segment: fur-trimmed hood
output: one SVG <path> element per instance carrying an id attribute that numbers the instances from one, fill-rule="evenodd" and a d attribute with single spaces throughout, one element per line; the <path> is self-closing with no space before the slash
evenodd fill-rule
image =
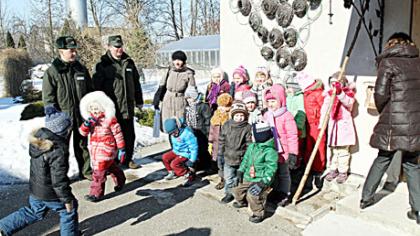
<path id="1" fill-rule="evenodd" d="M 55 142 L 59 142 L 64 140 L 63 138 L 55 134 L 46 128 L 35 128 L 29 135 L 28 140 L 30 144 L 29 151 L 31 157 L 36 158 L 47 152 L 53 148 Z"/>
<path id="2" fill-rule="evenodd" d="M 82 98 L 80 104 L 80 108 L 81 116 L 82 116 L 84 120 L 88 120 L 90 113 L 88 110 L 89 105 L 93 102 L 95 102 L 99 104 L 104 108 L 105 112 L 105 118 L 108 119 L 115 117 L 115 106 L 113 102 L 104 92 L 100 91 L 96 91 L 87 94 Z"/>

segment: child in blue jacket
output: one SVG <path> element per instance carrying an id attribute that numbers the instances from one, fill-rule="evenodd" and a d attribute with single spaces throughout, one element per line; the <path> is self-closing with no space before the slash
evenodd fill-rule
<path id="1" fill-rule="evenodd" d="M 184 124 L 184 120 L 176 118 L 169 118 L 164 121 L 164 130 L 170 135 L 170 139 L 172 146 L 172 150 L 162 155 L 162 160 L 164 165 L 168 172 L 168 174 L 164 179 L 170 180 L 176 178 L 180 176 L 183 176 L 188 180 L 182 185 L 187 186 L 191 185 L 191 184 L 194 179 L 194 165 L 197 160 L 198 152 L 198 146 L 197 139 L 194 135 L 192 130 Z"/>

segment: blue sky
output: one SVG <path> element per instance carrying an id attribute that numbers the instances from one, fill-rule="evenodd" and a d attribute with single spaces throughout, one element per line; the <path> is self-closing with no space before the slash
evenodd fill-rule
<path id="1" fill-rule="evenodd" d="M 10 17 L 14 15 L 18 16 L 19 17 L 27 18 L 29 15 L 31 11 L 31 7 L 30 0 L 0 0 L 6 4 L 9 14 Z"/>

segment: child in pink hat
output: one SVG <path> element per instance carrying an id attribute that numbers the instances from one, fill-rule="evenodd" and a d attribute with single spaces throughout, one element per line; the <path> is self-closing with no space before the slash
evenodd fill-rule
<path id="1" fill-rule="evenodd" d="M 231 84 L 230 93 L 234 100 L 242 100 L 242 94 L 244 91 L 248 91 L 252 88 L 249 84 L 249 76 L 247 71 L 242 65 L 240 66 L 234 70 L 233 75 L 233 80 Z"/>

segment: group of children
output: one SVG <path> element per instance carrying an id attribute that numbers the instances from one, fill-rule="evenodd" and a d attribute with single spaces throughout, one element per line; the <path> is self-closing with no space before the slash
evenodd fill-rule
<path id="1" fill-rule="evenodd" d="M 205 95 L 198 93 L 196 87 L 188 87 L 184 94 L 187 104 L 184 117 L 167 118 L 163 123 L 164 130 L 169 134 L 172 149 L 161 157 L 168 174 L 165 179 L 169 180 L 182 176 L 186 178 L 184 186 L 193 184 L 197 168 L 217 168 L 221 180 L 215 187 L 226 192 L 221 203 L 228 203 L 234 200 L 233 206 L 237 208 L 245 207 L 249 205 L 253 213 L 249 220 L 255 224 L 264 220 L 265 204 L 269 195 L 274 196 L 278 203 L 284 205 L 290 200 L 291 180 L 290 170 L 293 171 L 307 163 L 316 141 L 330 102 L 333 103 L 329 119 L 327 135 L 324 135 L 312 167 L 312 172 L 317 188 L 322 183 L 320 178 L 326 167 L 326 145 L 330 146 L 332 155 L 326 180 L 342 183 L 347 179 L 350 157 L 349 147 L 356 144 L 356 136 L 352 115 L 355 91 L 345 77 L 339 79 L 338 72 L 331 76 L 328 82 L 329 90 L 325 90 L 322 82 L 303 72 L 296 75 L 296 82 L 290 82 L 285 85 L 273 84 L 268 70 L 262 67 L 257 68 L 255 78 L 251 83 L 247 70 L 242 65 L 234 70 L 230 85 L 223 70 L 218 68 L 211 71 L 211 80 Z M 77 201 L 71 192 L 70 182 L 67 176 L 68 164 L 68 136 L 72 127 L 71 120 L 66 113 L 58 111 L 51 105 L 45 109 L 46 117 L 46 128 L 37 129 L 33 132 L 30 144 L 31 167 L 29 207 L 24 207 L 0 220 L 0 231 L 2 235 L 9 235 L 26 226 L 43 218 L 49 208 L 61 214 L 61 235 L 78 235 Z M 106 176 L 110 174 L 115 184 L 114 191 L 121 191 L 127 178 L 116 162 L 124 162 L 125 153 L 124 149 L 125 145 L 120 126 L 115 117 L 115 107 L 111 99 L 102 92 L 96 91 L 84 96 L 80 103 L 80 112 L 85 121 L 79 128 L 81 135 L 90 137 L 88 146 L 93 170 L 90 192 L 84 199 L 93 202 L 100 201 L 104 195 Z M 336 90 L 336 98 L 331 102 L 332 90 Z"/>
<path id="2" fill-rule="evenodd" d="M 223 70 L 219 68 L 212 70 L 210 83 L 204 96 L 197 92 L 196 88 L 188 87 L 185 96 L 188 103 L 184 118 L 172 118 L 164 121 L 164 130 L 169 133 L 173 150 L 163 155 L 163 161 L 168 172 L 167 180 L 182 176 L 186 177 L 185 185 L 191 185 L 198 162 L 203 167 L 208 166 L 217 167 L 220 182 L 216 184 L 215 189 L 224 189 L 225 195 L 221 200 L 222 204 L 236 200 L 232 206 L 240 208 L 250 205 L 253 214 L 249 220 L 254 223 L 261 222 L 264 217 L 264 205 L 268 197 L 279 204 L 284 205 L 290 200 L 291 188 L 291 172 L 303 167 L 307 163 L 319 134 L 334 88 L 336 92 L 329 118 L 328 132 L 323 136 L 312 167 L 311 175 L 317 189 L 322 186 L 321 176 L 326 167 L 326 146 L 330 147 L 332 155 L 326 180 L 342 183 L 347 179 L 350 157 L 349 147 L 356 144 L 356 137 L 352 115 L 352 108 L 355 101 L 354 89 L 344 76 L 340 80 L 337 72 L 328 79 L 328 89 L 324 90 L 323 81 L 314 79 L 304 72 L 298 73 L 293 82 L 289 82 L 284 85 L 274 84 L 267 69 L 263 67 L 257 68 L 254 81 L 250 81 L 248 71 L 241 65 L 232 73 L 232 83 L 229 83 Z M 307 184 L 312 186 L 312 180 Z"/>

